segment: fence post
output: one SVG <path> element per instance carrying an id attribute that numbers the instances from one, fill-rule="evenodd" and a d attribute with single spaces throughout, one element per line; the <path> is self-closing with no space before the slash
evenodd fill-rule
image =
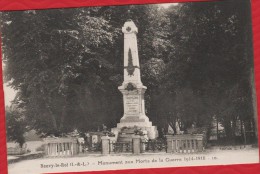
<path id="1" fill-rule="evenodd" d="M 141 139 L 139 135 L 135 135 L 133 138 L 133 154 L 140 154 L 141 150 Z"/>
<path id="2" fill-rule="evenodd" d="M 103 136 L 101 137 L 102 147 L 102 154 L 104 155 L 109 154 L 110 149 L 109 148 L 109 141 L 110 141 L 108 136 Z"/>
<path id="3" fill-rule="evenodd" d="M 44 147 L 44 152 L 47 157 L 48 154 L 48 149 L 49 151 L 48 144 L 49 143 L 47 143 L 43 145 Z"/>
<path id="4" fill-rule="evenodd" d="M 203 151 L 203 145 L 202 140 L 197 140 L 198 142 L 198 151 L 201 152 Z"/>
<path id="5" fill-rule="evenodd" d="M 173 143 L 173 135 L 166 135 L 167 145 L 167 147 L 166 152 L 169 153 L 170 153 L 174 152 L 175 148 L 174 150 Z"/>

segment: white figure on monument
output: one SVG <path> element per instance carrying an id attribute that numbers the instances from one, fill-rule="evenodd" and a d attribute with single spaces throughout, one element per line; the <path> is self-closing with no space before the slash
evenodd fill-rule
<path id="1" fill-rule="evenodd" d="M 122 85 L 118 88 L 123 95 L 124 114 L 120 121 L 121 122 L 117 124 L 117 128 L 113 128 L 111 131 L 117 135 L 123 127 L 137 127 L 147 131 L 149 139 L 153 139 L 158 136 L 158 132 L 156 127 L 152 125 L 145 113 L 145 107 L 144 94 L 147 88 L 142 84 L 141 79 L 139 60 L 137 42 L 137 36 L 138 30 L 136 26 L 132 20 L 128 20 L 123 26 L 122 31 L 124 34 L 124 80 Z"/>
<path id="2" fill-rule="evenodd" d="M 177 120 L 176 122 L 176 133 L 177 135 L 181 134 L 179 122 Z"/>
<path id="3" fill-rule="evenodd" d="M 168 134 L 174 134 L 175 133 L 171 125 L 169 123 L 168 125 Z"/>

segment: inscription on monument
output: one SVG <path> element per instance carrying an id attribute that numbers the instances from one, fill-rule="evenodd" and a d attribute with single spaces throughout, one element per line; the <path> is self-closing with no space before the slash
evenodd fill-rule
<path id="1" fill-rule="evenodd" d="M 134 115 L 139 113 L 139 96 L 137 95 L 128 95 L 125 97 L 126 101 L 126 113 L 130 115 Z"/>

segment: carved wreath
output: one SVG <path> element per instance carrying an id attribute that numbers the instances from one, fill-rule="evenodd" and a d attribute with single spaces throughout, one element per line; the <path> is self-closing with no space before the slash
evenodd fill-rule
<path id="1" fill-rule="evenodd" d="M 125 89 L 128 91 L 132 91 L 136 89 L 136 86 L 132 83 L 128 83 Z"/>

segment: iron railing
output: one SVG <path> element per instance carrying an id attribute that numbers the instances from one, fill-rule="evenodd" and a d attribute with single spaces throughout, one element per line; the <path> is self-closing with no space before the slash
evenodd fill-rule
<path id="1" fill-rule="evenodd" d="M 102 145 L 100 141 L 99 143 L 84 144 L 80 145 L 79 144 L 80 153 L 101 153 L 102 149 Z"/>
<path id="2" fill-rule="evenodd" d="M 132 142 L 112 142 L 114 143 L 110 143 L 110 154 L 111 152 L 114 153 L 112 152 L 117 153 L 132 153 L 133 149 L 132 146 Z"/>
<path id="3" fill-rule="evenodd" d="M 166 152 L 167 148 L 167 144 L 166 141 L 162 140 L 150 140 L 146 142 L 141 142 L 141 151 L 142 153 L 147 152 Z"/>

